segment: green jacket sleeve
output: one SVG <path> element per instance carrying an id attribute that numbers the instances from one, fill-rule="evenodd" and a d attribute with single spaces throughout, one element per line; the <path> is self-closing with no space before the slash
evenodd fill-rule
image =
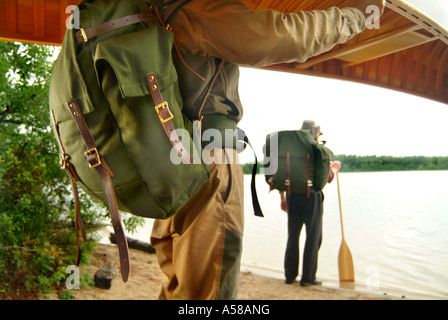
<path id="1" fill-rule="evenodd" d="M 271 10 L 251 10 L 238 0 L 220 0 L 198 1 L 193 0 L 182 6 L 171 18 L 169 22 L 173 28 L 175 36 L 181 50 L 194 55 L 218 57 L 239 64 L 254 66 L 263 66 L 280 63 L 295 62 L 304 62 L 309 58 L 332 49 L 335 45 L 346 42 L 365 29 L 365 18 L 360 10 L 353 8 L 338 8 L 334 7 L 324 10 L 304 11 L 286 14 Z"/>

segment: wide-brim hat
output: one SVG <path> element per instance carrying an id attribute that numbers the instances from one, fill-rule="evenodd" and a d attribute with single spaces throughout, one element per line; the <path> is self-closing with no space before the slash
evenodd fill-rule
<path id="1" fill-rule="evenodd" d="M 314 120 L 304 120 L 302 126 L 301 130 L 308 130 L 312 131 L 316 124 Z M 323 135 L 323 134 L 319 129 L 319 135 Z"/>

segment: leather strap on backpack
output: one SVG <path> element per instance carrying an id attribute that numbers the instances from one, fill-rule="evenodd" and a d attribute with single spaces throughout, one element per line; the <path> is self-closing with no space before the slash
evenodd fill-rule
<path id="1" fill-rule="evenodd" d="M 190 163 L 193 163 L 193 157 L 189 153 L 187 149 L 182 144 L 175 130 L 175 128 L 172 122 L 173 116 L 169 108 L 168 103 L 164 100 L 162 96 L 154 73 L 149 73 L 147 76 L 147 80 L 149 85 L 151 94 L 155 103 L 155 109 L 158 115 L 160 121 L 167 135 L 173 146 L 177 152 L 182 158 Z"/>
<path id="2" fill-rule="evenodd" d="M 310 179 L 310 154 L 307 154 L 307 198 L 310 198 L 312 183 L 312 181 Z"/>
<path id="3" fill-rule="evenodd" d="M 85 229 L 82 218 L 80 212 L 79 201 L 79 197 L 77 189 L 76 183 L 79 179 L 68 156 L 65 152 L 60 136 L 59 127 L 57 126 L 53 110 L 51 110 L 50 113 L 57 139 L 61 152 L 59 156 L 61 161 L 61 168 L 65 170 L 69 177 L 71 182 L 74 195 L 75 205 L 75 228 L 77 245 L 76 252 L 76 260 L 75 265 L 79 266 L 82 257 L 80 243 L 79 234 L 80 230 L 84 241 L 86 241 L 86 234 Z"/>
<path id="4" fill-rule="evenodd" d="M 212 89 L 218 76 L 222 69 L 225 62 L 225 60 L 221 60 L 218 66 L 214 76 L 211 81 L 208 88 L 203 101 L 198 111 L 197 116 L 195 120 L 193 120 L 193 126 L 197 133 L 199 138 L 199 141 L 202 141 L 202 122 L 203 118 L 202 111 L 204 107 Z M 189 66 L 185 64 L 192 72 L 196 74 L 196 72 L 189 67 Z M 182 58 L 180 53 L 178 50 L 178 55 Z M 205 82 L 205 79 L 200 76 L 198 77 L 201 77 Z M 177 50 L 177 45 L 176 48 Z"/>
<path id="5" fill-rule="evenodd" d="M 290 176 L 290 152 L 287 152 L 286 157 L 286 176 L 285 183 L 287 190 L 288 196 L 292 195 L 291 194 L 291 190 L 290 183 L 291 185 Z"/>
<path id="6" fill-rule="evenodd" d="M 75 33 L 75 39 L 77 45 L 88 42 L 90 39 L 102 34 L 124 27 L 141 22 L 149 20 L 153 18 L 152 12 L 147 11 L 142 13 L 134 14 L 111 20 L 89 28 L 85 29 L 81 28 L 78 32 Z"/>
<path id="7" fill-rule="evenodd" d="M 237 128 L 238 132 L 238 141 L 239 141 L 250 146 L 254 154 L 255 158 L 255 160 L 252 172 L 251 185 L 251 190 L 252 202 L 254 211 L 254 215 L 260 217 L 264 217 L 259 202 L 256 190 L 256 176 L 257 172 L 258 160 L 254 149 L 249 139 L 243 130 L 239 128 Z"/>
<path id="8" fill-rule="evenodd" d="M 101 179 L 107 199 L 111 218 L 114 230 L 116 236 L 120 259 L 120 266 L 122 278 L 124 282 L 127 282 L 130 271 L 130 266 L 129 253 L 127 241 L 122 225 L 117 204 L 112 182 L 113 173 L 107 165 L 103 157 L 98 151 L 97 146 L 93 137 L 88 128 L 83 116 L 75 99 L 68 102 L 68 106 L 71 114 L 86 145 L 87 149 L 85 154 L 89 163 L 90 168 L 94 168 L 97 172 Z"/>

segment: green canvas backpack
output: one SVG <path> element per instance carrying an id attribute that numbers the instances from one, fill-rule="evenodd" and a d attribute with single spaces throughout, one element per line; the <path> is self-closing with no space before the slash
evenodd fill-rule
<path id="1" fill-rule="evenodd" d="M 208 166 L 202 162 L 201 152 L 193 142 L 194 125 L 182 112 L 182 100 L 179 89 L 176 70 L 172 60 L 174 36 L 163 23 L 159 10 L 142 0 L 89 0 L 78 4 L 81 30 L 67 29 L 58 59 L 54 63 L 50 91 L 50 111 L 60 149 L 61 164 L 70 177 L 75 194 L 76 212 L 76 236 L 83 228 L 77 198 L 77 186 L 88 194 L 108 204 L 120 255 L 121 270 L 123 281 L 127 281 L 130 269 L 127 242 L 120 219 L 119 210 L 144 217 L 164 219 L 172 216 L 194 196 L 209 178 Z M 171 157 L 181 157 L 184 161 L 170 161 Z M 78 243 L 77 265 L 80 259 L 80 252 Z M 178 136 L 177 132 L 187 132 L 186 136 Z M 179 0 L 179 6 L 185 2 Z"/>
<path id="2" fill-rule="evenodd" d="M 289 193 L 306 193 L 309 197 L 312 192 L 315 193 L 321 191 L 328 182 L 330 170 L 330 161 L 333 156 L 333 152 L 322 144 L 316 144 L 310 130 L 294 130 L 292 131 L 281 131 L 272 133 L 267 135 L 265 149 L 265 164 L 269 163 L 270 167 L 269 170 L 265 170 L 265 180 L 269 185 L 271 190 L 276 189 L 280 191 L 285 191 Z"/>

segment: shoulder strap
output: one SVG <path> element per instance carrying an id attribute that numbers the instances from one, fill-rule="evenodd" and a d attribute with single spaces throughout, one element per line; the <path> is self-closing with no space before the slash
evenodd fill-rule
<path id="1" fill-rule="evenodd" d="M 211 80 L 207 90 L 203 101 L 198 111 L 197 118 L 197 120 L 201 120 L 202 118 L 202 111 L 204 107 L 212 89 L 218 76 L 221 71 L 226 60 L 221 60 L 218 66 L 212 79 Z"/>
<path id="2" fill-rule="evenodd" d="M 174 12 L 187 2 L 191 1 L 189 0 L 173 0 L 169 1 L 166 1 L 164 4 L 165 8 L 164 13 L 164 18 L 166 22 Z M 155 2 L 160 2 L 159 0 L 155 0 Z M 161 1 L 162 3 L 165 1 Z"/>
<path id="3" fill-rule="evenodd" d="M 164 4 L 165 6 L 165 1 L 163 0 L 149 0 L 148 2 L 152 3 L 151 4 L 160 8 L 163 8 Z"/>
<path id="4" fill-rule="evenodd" d="M 172 14 L 189 0 L 172 0 L 168 1 L 160 0 L 147 0 L 152 6 L 156 7 L 159 12 L 163 18 L 163 24 L 166 24 L 167 21 Z M 163 11 L 163 16 L 162 14 Z"/>
<path id="5" fill-rule="evenodd" d="M 238 132 L 238 141 L 239 141 L 250 146 L 251 147 L 255 157 L 255 160 L 252 172 L 251 186 L 251 190 L 252 202 L 254 211 L 254 215 L 260 217 L 264 217 L 261 208 L 258 198 L 256 190 L 256 176 L 257 172 L 258 160 L 254 149 L 247 136 L 243 130 L 239 128 L 237 128 Z"/>
<path id="6" fill-rule="evenodd" d="M 141 22 L 149 20 L 153 18 L 150 12 L 149 11 L 143 12 L 126 16 L 109 21 L 104 22 L 96 26 L 85 29 L 81 28 L 78 32 L 75 33 L 76 44 L 79 45 L 88 42 L 90 39 L 102 34 L 124 27 Z"/>
<path id="7" fill-rule="evenodd" d="M 285 185 L 287 189 L 287 193 L 289 197 L 291 194 L 291 189 L 290 184 L 291 186 L 290 173 L 290 152 L 287 152 L 286 157 L 286 174 Z"/>

